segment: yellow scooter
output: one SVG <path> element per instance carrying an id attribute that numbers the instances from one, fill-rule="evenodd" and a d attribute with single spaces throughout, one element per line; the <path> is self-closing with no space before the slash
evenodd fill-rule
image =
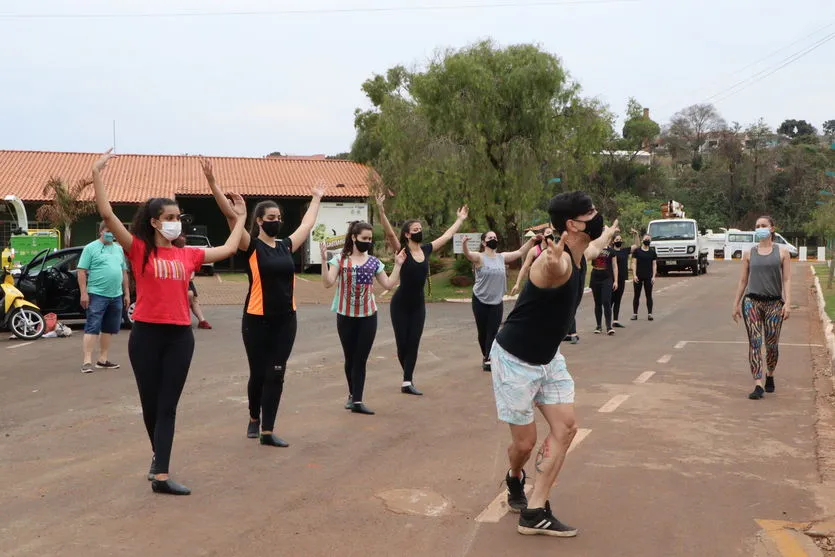
<path id="1" fill-rule="evenodd" d="M 16 288 L 13 277 L 10 271 L 11 265 L 11 257 L 4 257 L 2 268 L 0 272 L 0 319 L 0 327 L 10 330 L 16 337 L 26 340 L 34 340 L 40 338 L 46 330 L 46 322 L 38 306 L 26 300 L 21 292 Z"/>

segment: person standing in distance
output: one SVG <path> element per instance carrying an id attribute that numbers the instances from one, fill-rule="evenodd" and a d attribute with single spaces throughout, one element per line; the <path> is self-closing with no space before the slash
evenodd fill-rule
<path id="1" fill-rule="evenodd" d="M 592 260 L 592 269 L 590 279 L 590 286 L 594 299 L 594 311 L 596 322 L 595 334 L 602 334 L 601 319 L 605 316 L 607 335 L 614 335 L 615 331 L 612 327 L 612 299 L 613 291 L 617 289 L 619 278 L 619 268 L 611 246 L 607 246 L 599 253 L 598 257 Z"/>
<path id="2" fill-rule="evenodd" d="M 506 476 L 509 508 L 520 513 L 517 531 L 526 535 L 541 534 L 564 537 L 576 536 L 577 529 L 562 523 L 552 513 L 548 496 L 562 466 L 568 449 L 577 431 L 574 407 L 574 382 L 559 351 L 560 343 L 568 332 L 584 289 L 583 276 L 587 258 L 595 259 L 610 242 L 617 230 L 617 220 L 609 229 L 605 229 L 603 218 L 586 192 L 577 191 L 558 195 L 551 199 L 548 209 L 551 223 L 560 239 L 546 238 L 546 251 L 532 265 L 529 279 L 494 343 L 491 352 L 493 386 L 499 419 L 509 424 L 512 441 L 508 449 L 510 468 Z M 524 489 L 526 478 L 524 467 L 536 445 L 537 429 L 534 420 L 534 405 L 541 411 L 550 428 L 536 458 L 537 479 L 529 502 Z"/>
<path id="3" fill-rule="evenodd" d="M 109 360 L 109 351 L 112 335 L 118 334 L 123 320 L 123 308 L 130 307 L 130 292 L 126 261 L 122 247 L 114 241 L 115 237 L 103 220 L 99 226 L 99 238 L 85 246 L 79 259 L 77 276 L 80 292 L 80 304 L 86 311 L 86 317 L 83 344 L 84 359 L 81 369 L 82 374 L 93 372 L 92 354 L 97 338 L 99 342 L 99 357 L 96 361 L 95 368 L 102 369 L 118 369 L 120 365 Z"/>
<path id="4" fill-rule="evenodd" d="M 623 296 L 629 268 L 629 257 L 632 251 L 631 247 L 624 247 L 621 234 L 617 234 L 614 238 L 613 243 L 613 255 L 618 269 L 617 280 L 612 298 L 612 314 L 613 320 L 611 325 L 615 328 L 623 328 L 624 326 L 619 322 L 619 318 L 621 303 Z"/>
<path id="5" fill-rule="evenodd" d="M 632 250 L 632 269 L 634 286 L 633 313 L 631 320 L 637 320 L 640 303 L 640 297 L 642 288 L 645 293 L 649 321 L 653 321 L 653 302 L 652 291 L 657 273 L 657 255 L 655 249 L 651 247 L 651 236 L 645 233 L 640 248 Z"/>
<path id="6" fill-rule="evenodd" d="M 517 275 L 517 279 L 510 292 L 510 296 L 516 296 L 519 292 L 522 286 L 529 276 L 530 268 L 533 263 L 543 252 L 546 249 L 544 244 L 540 241 L 530 250 L 526 254 L 522 267 Z M 542 233 L 542 238 L 550 236 L 553 234 L 553 229 L 547 226 Z"/>
<path id="7" fill-rule="evenodd" d="M 763 394 L 775 392 L 774 374 L 778 361 L 780 336 L 783 322 L 790 317 L 791 295 L 791 262 L 789 252 L 773 242 L 774 234 L 774 220 L 768 216 L 762 216 L 756 221 L 755 236 L 759 244 L 743 254 L 742 269 L 733 308 L 732 317 L 736 323 L 743 318 L 749 338 L 749 361 L 755 389 L 748 395 L 749 399 L 756 400 L 763 398 Z M 763 388 L 762 342 L 765 341 L 767 374 Z"/>

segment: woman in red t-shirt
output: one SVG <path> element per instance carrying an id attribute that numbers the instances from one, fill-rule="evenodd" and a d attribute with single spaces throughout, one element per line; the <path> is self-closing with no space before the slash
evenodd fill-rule
<path id="1" fill-rule="evenodd" d="M 108 161 L 115 156 L 109 151 L 93 164 L 93 178 L 98 212 L 127 254 L 136 284 L 136 304 L 134 312 L 134 322 L 129 341 L 129 355 L 137 384 L 145 424 L 154 453 L 148 477 L 154 492 L 181 495 L 191 494 L 188 488 L 170 479 L 168 474 L 177 405 L 187 377 L 194 349 L 194 342 L 188 303 L 188 283 L 193 272 L 200 269 L 201 265 L 226 259 L 234 254 L 243 230 L 246 214 L 245 204 L 240 195 L 232 194 L 232 206 L 238 220 L 224 246 L 205 249 L 188 247 L 178 248 L 171 243 L 181 235 L 180 210 L 174 199 L 152 198 L 141 205 L 134 218 L 131 233 L 115 215 L 109 201 L 101 175 Z"/>

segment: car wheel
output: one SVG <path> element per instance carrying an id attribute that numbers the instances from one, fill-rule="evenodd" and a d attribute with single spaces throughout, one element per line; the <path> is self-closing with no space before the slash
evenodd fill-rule
<path id="1" fill-rule="evenodd" d="M 123 321 L 122 328 L 127 329 L 131 329 L 134 321 L 133 316 L 135 309 L 135 302 L 132 302 L 127 308 L 123 308 Z"/>

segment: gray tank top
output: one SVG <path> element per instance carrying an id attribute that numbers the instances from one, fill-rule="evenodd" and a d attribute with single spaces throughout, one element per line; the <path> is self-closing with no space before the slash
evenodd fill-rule
<path id="1" fill-rule="evenodd" d="M 475 281 L 473 292 L 477 299 L 484 304 L 491 305 L 496 305 L 503 302 L 503 297 L 506 291 L 506 283 L 507 279 L 505 266 L 504 255 L 500 253 L 493 257 L 488 257 L 482 253 L 482 266 L 475 269 Z"/>
<path id="2" fill-rule="evenodd" d="M 757 245 L 751 249 L 749 269 L 749 276 L 746 294 L 762 297 L 777 299 L 783 299 L 782 279 L 781 255 L 779 246 L 774 243 L 771 253 L 767 255 L 759 255 Z"/>

